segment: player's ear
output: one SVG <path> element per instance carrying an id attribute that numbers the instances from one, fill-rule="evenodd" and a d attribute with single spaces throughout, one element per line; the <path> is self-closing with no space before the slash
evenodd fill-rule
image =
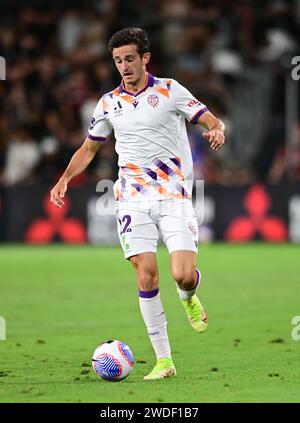
<path id="1" fill-rule="evenodd" d="M 144 53 L 142 60 L 144 65 L 148 64 L 149 60 L 150 62 L 151 53 L 149 52 L 145 52 L 147 53 Z"/>

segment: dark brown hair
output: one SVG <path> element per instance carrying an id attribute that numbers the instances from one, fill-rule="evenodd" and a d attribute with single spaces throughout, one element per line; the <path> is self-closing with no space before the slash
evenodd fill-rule
<path id="1" fill-rule="evenodd" d="M 149 51 L 150 44 L 149 42 L 148 35 L 144 29 L 138 28 L 130 27 L 121 30 L 115 33 L 111 38 L 109 42 L 108 47 L 112 54 L 113 49 L 126 45 L 133 44 L 137 46 L 137 50 L 140 56 Z"/>

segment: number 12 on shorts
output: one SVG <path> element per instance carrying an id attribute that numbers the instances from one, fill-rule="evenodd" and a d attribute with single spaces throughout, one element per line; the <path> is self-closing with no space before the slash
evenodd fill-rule
<path id="1" fill-rule="evenodd" d="M 125 215 L 121 218 L 117 220 L 119 220 L 120 228 L 120 235 L 122 235 L 127 232 L 131 232 L 132 230 L 129 226 L 131 222 L 131 216 L 129 215 Z M 122 230 L 122 226 L 123 224 L 123 228 Z"/>

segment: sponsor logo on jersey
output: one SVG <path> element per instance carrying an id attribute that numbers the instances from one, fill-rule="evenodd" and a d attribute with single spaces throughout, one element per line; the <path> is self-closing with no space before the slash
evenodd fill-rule
<path id="1" fill-rule="evenodd" d="M 122 106 L 119 100 L 117 103 L 117 106 L 114 107 L 114 116 L 119 116 L 123 114 L 123 111 Z"/>
<path id="2" fill-rule="evenodd" d="M 149 104 L 153 107 L 156 108 L 159 102 L 159 99 L 157 95 L 153 94 L 152 94 L 148 96 L 147 100 L 148 104 Z"/>
<path id="3" fill-rule="evenodd" d="M 196 105 L 198 105 L 201 103 L 197 100 L 193 99 L 191 100 L 186 104 L 190 107 L 192 107 Z"/>

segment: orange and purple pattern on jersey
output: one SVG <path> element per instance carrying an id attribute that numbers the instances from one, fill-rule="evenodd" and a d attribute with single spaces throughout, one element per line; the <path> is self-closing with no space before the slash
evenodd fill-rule
<path id="1" fill-rule="evenodd" d="M 168 163 L 166 163 L 156 158 L 152 163 L 151 168 L 146 168 L 140 167 L 132 163 L 126 163 L 126 166 L 121 166 L 119 174 L 119 183 L 115 190 L 116 199 L 122 201 L 129 201 L 133 199 L 143 200 L 146 196 L 151 198 L 170 199 L 178 198 L 177 199 L 191 198 L 191 194 L 185 189 L 185 179 L 181 171 L 181 163 L 179 157 L 169 158 Z"/>

